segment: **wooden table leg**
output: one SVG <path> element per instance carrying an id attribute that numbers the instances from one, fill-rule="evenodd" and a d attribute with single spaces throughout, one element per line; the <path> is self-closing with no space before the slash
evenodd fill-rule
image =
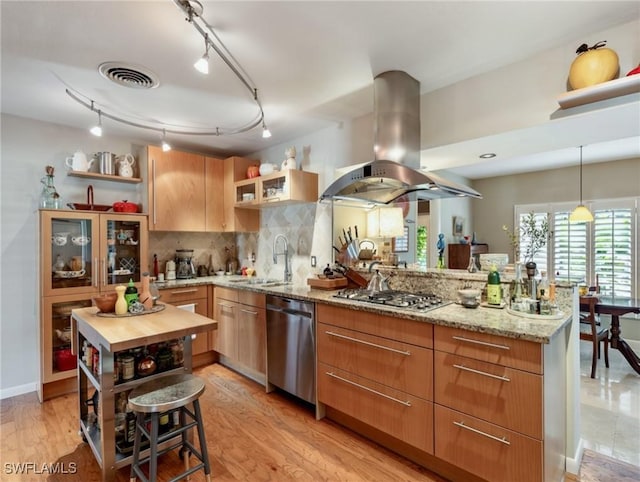
<path id="1" fill-rule="evenodd" d="M 621 330 L 620 331 L 619 316 L 617 315 L 611 315 L 610 340 L 610 346 L 615 349 L 619 350 L 634 370 L 640 375 L 640 358 L 633 350 L 620 336 Z"/>

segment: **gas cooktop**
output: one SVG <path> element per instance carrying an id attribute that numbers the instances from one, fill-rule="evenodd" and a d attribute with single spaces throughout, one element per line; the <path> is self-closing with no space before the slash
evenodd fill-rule
<path id="1" fill-rule="evenodd" d="M 372 293 L 365 289 L 345 289 L 337 292 L 333 297 L 367 303 L 378 304 L 396 308 L 402 308 L 419 312 L 424 312 L 450 304 L 451 302 L 442 300 L 441 298 L 433 294 L 425 293 L 413 293 L 402 291 L 389 290 Z"/>

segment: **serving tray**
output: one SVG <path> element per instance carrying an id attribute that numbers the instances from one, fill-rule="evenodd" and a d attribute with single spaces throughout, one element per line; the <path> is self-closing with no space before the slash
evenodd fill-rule
<path id="1" fill-rule="evenodd" d="M 146 315 L 154 313 L 161 311 L 165 309 L 165 304 L 159 304 L 153 306 L 150 310 L 146 310 L 142 312 L 138 313 L 132 313 L 128 312 L 124 314 L 117 314 L 114 312 L 104 312 L 98 311 L 96 314 L 97 316 L 111 318 L 121 318 L 137 316 Z"/>
<path id="2" fill-rule="evenodd" d="M 511 308 L 507 307 L 506 312 L 512 315 L 530 319 L 543 320 L 556 320 L 563 319 L 566 315 L 560 311 L 554 314 L 550 315 L 542 315 L 512 310 Z"/>

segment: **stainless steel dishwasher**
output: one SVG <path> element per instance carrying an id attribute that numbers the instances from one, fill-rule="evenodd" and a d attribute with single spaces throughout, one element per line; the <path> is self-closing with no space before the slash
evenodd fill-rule
<path id="1" fill-rule="evenodd" d="M 297 300 L 271 295 L 267 295 L 266 321 L 267 325 L 267 382 L 310 403 L 315 404 L 316 392 L 315 367 L 315 348 L 314 303 Z"/>

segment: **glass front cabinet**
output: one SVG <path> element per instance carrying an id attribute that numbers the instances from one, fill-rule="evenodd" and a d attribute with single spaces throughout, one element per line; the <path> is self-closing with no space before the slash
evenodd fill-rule
<path id="1" fill-rule="evenodd" d="M 142 273 L 149 270 L 147 216 L 140 214 L 99 213 L 90 211 L 40 210 L 40 276 L 41 296 L 40 317 L 41 379 L 39 394 L 41 401 L 76 389 L 76 364 L 72 352 L 70 315 L 72 309 L 91 306 L 93 296 L 114 290 L 116 285 L 125 285 L 131 278 L 139 285 Z"/>

